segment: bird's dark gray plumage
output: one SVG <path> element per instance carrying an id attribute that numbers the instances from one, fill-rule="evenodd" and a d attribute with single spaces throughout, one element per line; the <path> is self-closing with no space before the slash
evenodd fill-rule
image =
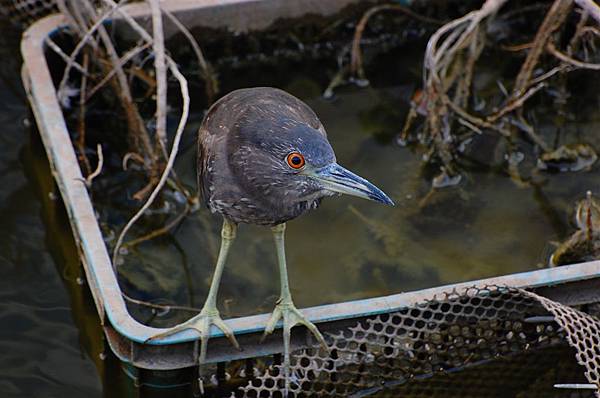
<path id="1" fill-rule="evenodd" d="M 300 175 L 285 163 L 285 156 L 294 151 L 302 153 L 308 165 L 321 166 L 335 161 L 334 152 L 327 140 L 325 130 L 315 113 L 303 102 L 282 90 L 271 88 L 251 88 L 234 91 L 222 98 L 210 108 L 199 131 L 198 148 L 198 184 L 204 201 L 212 212 L 219 213 L 237 223 L 249 223 L 261 225 L 274 225 L 290 220 L 317 206 L 321 197 L 334 193 L 325 191 L 314 179 Z"/>
<path id="2" fill-rule="evenodd" d="M 224 218 L 221 234 L 221 246 L 207 299 L 200 313 L 187 321 L 149 339 L 159 339 L 190 329 L 199 333 L 202 340 L 199 361 L 203 362 L 206 356 L 206 343 L 213 325 L 221 329 L 235 346 L 239 347 L 234 334 L 221 318 L 216 304 L 219 284 L 229 250 L 235 238 L 238 222 L 271 226 L 276 246 L 280 278 L 281 293 L 272 315 L 265 328 L 265 336 L 272 333 L 281 319 L 283 324 L 284 352 L 284 367 L 286 376 L 289 368 L 290 330 L 294 325 L 304 325 L 325 346 L 325 341 L 318 329 L 294 306 L 288 281 L 284 242 L 285 222 L 299 216 L 318 205 L 323 197 L 342 193 L 390 204 L 394 204 L 383 192 L 369 182 L 337 164 L 334 152 L 328 141 L 324 128 L 314 112 L 304 103 L 290 94 L 276 88 L 252 88 L 235 91 L 223 97 L 210 108 L 200 128 L 198 139 L 198 184 L 202 198 L 212 212 L 221 214 Z"/>

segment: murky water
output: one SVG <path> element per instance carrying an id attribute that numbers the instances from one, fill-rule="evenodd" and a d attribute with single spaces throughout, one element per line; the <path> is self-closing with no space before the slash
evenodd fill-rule
<path id="1" fill-rule="evenodd" d="M 553 247 L 550 242 L 564 239 L 572 230 L 569 217 L 575 201 L 598 186 L 597 166 L 586 172 L 551 174 L 535 171 L 535 156 L 530 145 L 522 144 L 518 150 L 526 156 L 520 167 L 524 176 L 536 182 L 527 189 L 511 180 L 505 171 L 505 145 L 495 137 L 489 135 L 476 138 L 469 148 L 473 162 L 465 169 L 461 185 L 430 194 L 431 179 L 437 171 L 422 164 L 423 151 L 416 147 L 406 148 L 397 144 L 396 138 L 402 127 L 413 91 L 420 83 L 420 67 L 424 42 L 414 42 L 374 56 L 367 69 L 372 85 L 366 88 L 348 86 L 338 89 L 333 100 L 321 97 L 337 65 L 320 61 L 279 60 L 277 69 L 271 63 L 262 67 L 228 68 L 224 66 L 220 71 L 223 93 L 237 88 L 264 85 L 280 87 L 302 98 L 315 110 L 326 128 L 339 162 L 382 188 L 397 204 L 392 208 L 355 198 L 339 197 L 325 199 L 319 209 L 288 223 L 286 242 L 292 292 L 298 305 L 303 307 L 385 295 L 451 283 L 501 275 L 545 267 Z M 203 208 L 186 219 L 170 236 L 142 244 L 129 252 L 120 268 L 121 283 L 131 296 L 145 300 L 200 307 L 208 290 L 219 241 L 220 219 Z M 242 225 L 228 261 L 219 294 L 220 308 L 227 317 L 271 311 L 278 294 L 278 275 L 272 238 L 268 228 Z M 549 111 L 538 119 L 537 125 L 545 138 L 558 144 L 585 142 L 600 149 L 600 138 L 592 132 L 598 124 L 597 108 L 581 106 L 576 102 L 560 122 L 550 111 L 552 104 L 542 101 L 538 107 Z M 195 187 L 195 133 L 203 111 L 196 108 L 176 168 L 189 187 Z M 169 313 L 157 318 L 141 308 L 131 308 L 142 321 L 151 318 L 154 325 L 164 325 L 186 317 L 188 313 Z M 513 66 L 500 64 L 480 75 L 476 83 L 484 90 Z M 573 117 L 573 108 L 585 110 Z"/>
<path id="2" fill-rule="evenodd" d="M 38 151 L 34 154 L 30 145 L 29 130 L 23 123 L 30 120 L 26 100 L 20 86 L 18 32 L 8 27 L 8 23 L 0 18 L 0 122 L 2 129 L 0 136 L 0 362 L 0 397 L 51 397 L 80 396 L 99 397 L 102 393 L 102 386 L 95 366 L 82 349 L 82 343 L 87 343 L 90 337 L 76 326 L 74 319 L 83 315 L 82 309 L 74 306 L 65 287 L 71 276 L 62 274 L 58 266 L 65 258 L 56 257 L 51 233 L 52 227 L 43 216 L 44 212 L 40 193 L 48 194 L 53 186 L 47 183 L 43 188 L 38 185 L 31 166 L 35 159 L 45 161 L 43 152 Z M 62 234 L 68 233 L 68 229 L 62 228 Z"/>
<path id="3" fill-rule="evenodd" d="M 291 284 L 296 303 L 301 307 L 377 296 L 443 284 L 533 269 L 546 264 L 550 250 L 549 241 L 564 239 L 570 233 L 569 211 L 574 201 L 598 186 L 597 166 L 590 172 L 539 175 L 537 188 L 520 188 L 502 171 L 503 151 L 485 140 L 474 144 L 485 164 L 470 169 L 461 185 L 436 193 L 425 202 L 433 171 L 422 167 L 419 149 L 399 147 L 393 139 L 401 128 L 413 89 L 418 85 L 421 47 L 401 47 L 375 58 L 366 70 L 373 83 L 369 88 L 343 87 L 332 101 L 320 97 L 336 67 L 335 62 L 300 67 L 292 62 L 275 69 L 222 70 L 223 93 L 235 88 L 258 85 L 277 85 L 304 99 L 322 119 L 340 163 L 377 184 L 391 196 L 398 206 L 391 208 L 351 198 L 329 198 L 318 210 L 288 224 L 287 251 Z M 0 338 L 0 391 L 3 397 L 60 396 L 161 396 L 160 390 L 137 390 L 103 344 L 101 330 L 86 287 L 80 284 L 81 276 L 67 222 L 60 203 L 47 195 L 56 195 L 38 139 L 30 139 L 23 121 L 29 116 L 19 82 L 18 65 L 4 56 L 0 85 L 0 119 L 4 128 L 0 156 L 1 235 L 0 258 L 1 325 Z M 208 289 L 218 242 L 220 220 L 202 209 L 185 220 L 172 234 L 131 249 L 120 269 L 122 286 L 133 297 L 152 301 L 200 307 Z M 275 255 L 269 229 L 242 225 L 232 251 L 221 285 L 219 305 L 225 317 L 270 311 L 279 292 Z M 597 98 L 586 99 L 577 117 L 561 125 L 550 116 L 540 121 L 545 136 L 563 142 L 585 142 L 600 150 L 600 137 L 591 133 L 598 127 Z M 188 185 L 194 186 L 194 136 L 203 111 L 197 108 L 189 127 L 176 168 Z M 190 315 L 174 312 L 157 317 L 140 308 L 131 308 L 134 315 L 154 325 L 168 324 Z M 9 38 L 13 31 L 7 30 L 0 53 L 17 54 L 17 37 Z M 118 211 L 100 209 L 103 217 L 118 226 L 125 220 Z M 571 361 L 571 353 L 559 352 L 558 357 Z M 527 155 L 532 151 L 526 146 L 520 149 Z"/>

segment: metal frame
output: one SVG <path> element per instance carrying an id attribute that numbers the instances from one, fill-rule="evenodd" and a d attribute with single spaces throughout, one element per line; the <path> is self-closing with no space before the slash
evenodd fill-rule
<path id="1" fill-rule="evenodd" d="M 45 57 L 45 39 L 65 25 L 64 17 L 56 15 L 39 20 L 25 32 L 21 46 L 24 61 L 23 80 L 48 157 L 52 171 L 64 201 L 86 275 L 108 341 L 112 349 L 121 360 L 139 368 L 157 370 L 177 369 L 196 365 L 198 349 L 197 335 L 189 330 L 163 340 L 142 344 L 146 339 L 164 330 L 143 325 L 129 315 L 112 267 L 110 257 L 102 237 L 56 94 Z M 381 297 L 313 307 L 304 309 L 304 314 L 324 331 L 337 329 L 365 317 L 396 310 L 422 302 L 442 292 L 467 286 L 492 284 L 536 288 L 543 288 L 542 293 L 566 304 L 579 304 L 598 301 L 600 287 L 600 261 L 585 263 L 497 277 Z M 358 0 L 219 0 L 165 0 L 163 5 L 182 18 L 184 23 L 212 27 L 226 26 L 237 31 L 264 28 L 280 17 L 291 18 L 304 15 L 308 11 L 329 15 Z M 240 352 L 232 348 L 218 329 L 213 329 L 207 357 L 207 362 L 218 362 L 266 355 L 281 352 L 281 340 L 277 333 L 263 344 L 257 343 L 269 315 L 262 314 L 226 320 L 227 325 L 237 334 L 244 351 Z M 150 14 L 144 6 L 135 3 L 127 10 L 141 21 Z M 309 337 L 305 332 L 295 332 L 291 343 L 296 347 L 306 344 Z"/>

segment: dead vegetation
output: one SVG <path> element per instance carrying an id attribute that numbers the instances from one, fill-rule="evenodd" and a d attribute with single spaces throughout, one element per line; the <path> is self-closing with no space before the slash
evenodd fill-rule
<path id="1" fill-rule="evenodd" d="M 405 142 L 415 138 L 427 148 L 426 160 L 440 165 L 441 171 L 431 182 L 434 189 L 459 183 L 461 179 L 460 161 L 465 147 L 474 135 L 495 134 L 507 142 L 506 170 L 516 183 L 526 187 L 529 183 L 521 178 L 519 167 L 523 155 L 511 150 L 517 141 L 524 139 L 534 145 L 539 169 L 557 167 L 570 171 L 588 168 L 598 159 L 593 149 L 585 145 L 556 147 L 537 132 L 526 111 L 529 102 L 566 74 L 579 69 L 599 70 L 600 64 L 595 63 L 595 41 L 598 36 L 598 6 L 591 0 L 557 0 L 523 5 L 515 0 L 486 0 L 481 7 L 453 20 L 444 22 L 397 4 L 379 4 L 367 10 L 357 22 L 352 42 L 348 49 L 348 63 L 333 80 L 327 92 L 348 81 L 360 84 L 369 83 L 363 65 L 361 44 L 366 27 L 374 16 L 383 13 L 399 13 L 436 29 L 429 39 L 424 56 L 422 87 L 414 98 L 400 138 Z M 173 24 L 188 42 L 196 59 L 198 75 L 204 82 L 208 104 L 214 99 L 219 87 L 215 74 L 192 35 L 169 11 L 162 8 L 158 0 L 145 0 L 152 15 L 150 28 L 143 26 L 126 13 L 125 1 L 104 0 L 72 2 L 57 0 L 58 9 L 66 16 L 71 31 L 77 40 L 73 49 L 68 52 L 49 39 L 47 44 L 66 64 L 57 90 L 64 106 L 77 101 L 78 120 L 74 142 L 88 186 L 103 172 L 102 146 L 90 152 L 86 136 L 86 105 L 103 90 L 109 90 L 117 99 L 127 125 L 129 151 L 122 155 L 122 167 L 141 169 L 145 184 L 131 196 L 140 203 L 140 208 L 121 231 L 114 247 L 113 263 L 118 265 L 119 247 L 130 247 L 169 232 L 197 205 L 197 198 L 186 189 L 172 169 L 178 147 L 189 113 L 189 98 L 187 81 L 165 47 L 162 24 Z M 523 54 L 523 61 L 509 88 L 498 82 L 497 93 L 492 94 L 501 102 L 488 101 L 486 106 L 478 106 L 479 97 L 473 86 L 481 56 L 486 48 L 498 45 L 490 33 L 490 27 L 500 19 L 508 20 L 524 13 L 546 14 L 530 41 L 501 46 L 507 54 Z M 159 197 L 163 187 L 179 192 L 185 200 L 178 214 L 172 214 L 160 227 L 125 242 L 125 235 Z M 116 18 L 137 35 L 137 42 L 127 49 L 117 46 L 107 21 Z M 178 83 L 181 109 L 169 111 L 168 79 Z M 179 121 L 175 132 L 167 133 L 168 113 L 178 115 Z M 139 109 L 142 104 L 154 103 L 152 120 Z M 144 93 L 141 99 L 133 93 L 133 86 Z"/>
<path id="2" fill-rule="evenodd" d="M 133 163 L 142 170 L 147 180 L 144 186 L 133 194 L 133 198 L 143 203 L 134 217 L 126 224 L 115 245 L 113 260 L 114 264 L 126 234 L 131 227 L 153 203 L 165 185 L 181 193 L 187 199 L 182 211 L 163 227 L 125 244 L 131 246 L 165 233 L 177 224 L 196 204 L 197 198 L 185 188 L 172 169 L 180 140 L 189 115 L 189 97 L 187 81 L 164 46 L 163 23 L 173 23 L 189 42 L 196 57 L 200 76 L 204 79 L 207 97 L 210 103 L 217 91 L 217 81 L 197 42 L 173 14 L 162 8 L 158 0 L 146 0 L 152 14 L 152 28 L 148 30 L 130 16 L 124 7 L 126 1 L 116 2 L 112 0 L 93 1 L 87 0 L 72 2 L 57 0 L 57 7 L 67 19 L 70 30 L 77 39 L 77 43 L 70 53 L 65 53 L 61 47 L 49 39 L 47 45 L 62 58 L 66 63 L 58 88 L 58 94 L 62 104 L 67 107 L 71 105 L 71 97 L 78 97 L 78 120 L 75 144 L 88 186 L 102 171 L 102 147 L 98 146 L 97 167 L 93 168 L 86 151 L 86 106 L 93 97 L 106 88 L 115 96 L 126 121 L 129 149 L 123 156 L 123 168 L 127 169 Z M 171 140 L 167 131 L 168 95 L 168 77 L 177 81 L 180 92 L 182 107 L 179 111 L 179 121 L 176 130 Z M 131 48 L 118 48 L 107 25 L 109 19 L 117 19 L 128 26 L 138 37 L 137 44 Z M 138 105 L 140 101 L 132 92 L 135 84 L 147 86 L 144 100 L 155 100 L 153 122 L 143 117 Z M 153 60 L 153 68 L 146 65 Z"/>
<path id="3" fill-rule="evenodd" d="M 574 148 L 562 146 L 555 148 L 542 137 L 525 115 L 528 101 L 542 91 L 549 88 L 559 77 L 579 69 L 599 70 L 600 64 L 592 61 L 596 56 L 595 41 L 599 36 L 600 7 L 591 0 L 555 0 L 550 4 L 536 3 L 512 7 L 517 2 L 505 0 L 486 0 L 480 8 L 442 25 L 429 39 L 424 56 L 422 89 L 416 93 L 400 137 L 400 142 L 407 142 L 414 136 L 429 149 L 424 159 L 441 164 L 441 173 L 432 181 L 433 188 L 457 184 L 461 178 L 458 162 L 465 144 L 475 135 L 491 133 L 499 135 L 508 142 L 509 148 L 522 136 L 535 146 L 541 168 L 554 162 L 588 166 L 598 158 L 592 148 L 583 144 Z M 474 108 L 473 81 L 477 71 L 477 64 L 486 46 L 492 46 L 488 29 L 499 18 L 507 18 L 533 12 L 546 14 L 531 42 L 503 47 L 506 52 L 527 52 L 511 88 L 507 89 L 499 81 L 497 96 L 503 98 L 499 106 Z M 366 23 L 374 13 L 399 8 L 395 5 L 384 6 L 380 5 L 368 11 L 357 26 L 353 50 L 351 69 L 358 78 L 365 80 L 358 44 Z M 507 169 L 515 181 L 526 185 L 518 174 L 518 168 L 514 161 L 508 163 Z M 414 123 L 421 116 L 425 118 L 423 124 L 417 128 Z M 568 22 L 577 19 L 575 29 L 569 29 Z M 411 14 L 407 14 L 429 23 L 434 21 Z M 521 159 L 509 152 L 506 159 Z M 565 168 L 575 170 L 577 166 Z"/>
<path id="4" fill-rule="evenodd" d="M 97 146 L 96 152 L 90 160 L 89 143 L 86 136 L 86 113 L 90 102 L 94 97 L 107 92 L 112 98 L 116 98 L 127 127 L 128 150 L 122 155 L 122 169 L 134 169 L 146 181 L 131 197 L 139 203 L 139 208 L 120 231 L 113 248 L 113 267 L 121 263 L 120 255 L 129 248 L 168 232 L 178 225 L 197 205 L 197 196 L 185 187 L 173 170 L 173 165 L 190 111 L 190 99 L 187 80 L 165 47 L 163 23 L 172 23 L 188 41 L 197 62 L 198 74 L 205 82 L 207 103 L 212 101 L 218 89 L 216 78 L 200 47 L 187 29 L 157 0 L 145 0 L 152 16 L 150 29 L 144 26 L 129 15 L 125 6 L 128 1 L 94 0 L 69 1 L 57 0 L 56 5 L 68 22 L 69 30 L 76 43 L 72 49 L 66 50 L 51 39 L 47 40 L 47 46 L 64 61 L 65 65 L 57 89 L 60 102 L 66 108 L 77 105 L 77 119 L 74 143 L 88 188 L 92 188 L 94 181 L 103 171 L 104 157 L 102 143 Z M 127 241 L 124 239 L 134 224 L 159 200 L 168 200 L 161 196 L 165 189 L 178 194 L 184 201 L 173 208 L 179 213 L 168 215 L 164 225 Z M 108 20 L 122 24 L 137 35 L 136 44 L 127 49 L 117 44 Z M 181 109 L 169 109 L 169 79 L 178 84 Z M 158 305 L 134 299 L 124 294 L 129 302 L 157 309 L 180 309 L 195 312 L 196 308 Z M 167 131 L 167 114 L 178 117 L 176 131 Z M 148 115 L 147 103 L 154 103 L 152 115 Z M 144 112 L 140 108 L 141 103 L 147 108 Z"/>

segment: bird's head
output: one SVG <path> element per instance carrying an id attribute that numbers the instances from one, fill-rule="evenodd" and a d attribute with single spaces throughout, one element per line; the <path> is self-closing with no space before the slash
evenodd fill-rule
<path id="1" fill-rule="evenodd" d="M 268 123 L 257 126 L 252 123 L 242 126 L 236 136 L 235 167 L 241 184 L 273 202 L 279 203 L 283 206 L 295 203 L 317 201 L 323 197 L 338 194 L 347 194 L 391 205 L 395 204 L 386 194 L 368 181 L 337 164 L 334 152 L 324 133 L 303 123 L 290 119 L 281 119 L 272 123 Z"/>

